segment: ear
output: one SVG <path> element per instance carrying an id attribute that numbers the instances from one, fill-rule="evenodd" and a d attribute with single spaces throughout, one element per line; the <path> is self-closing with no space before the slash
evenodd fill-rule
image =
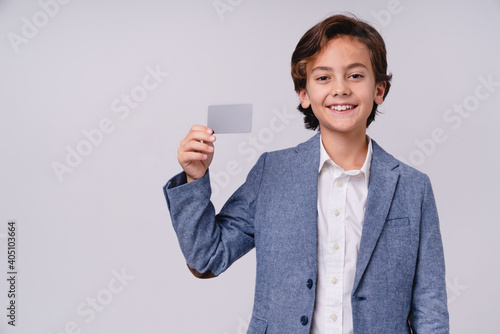
<path id="1" fill-rule="evenodd" d="M 310 105 L 310 101 L 306 90 L 305 89 L 301 89 L 298 91 L 298 95 L 301 101 L 301 104 L 302 108 L 307 109 Z"/>
<path id="2" fill-rule="evenodd" d="M 386 81 L 383 81 L 376 84 L 375 89 L 374 102 L 378 105 L 382 104 L 383 103 L 384 95 L 386 88 Z"/>

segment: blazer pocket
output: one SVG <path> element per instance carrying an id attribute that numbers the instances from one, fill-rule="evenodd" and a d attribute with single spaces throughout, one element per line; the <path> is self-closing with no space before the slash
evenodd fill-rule
<path id="1" fill-rule="evenodd" d="M 409 226 L 409 224 L 410 222 L 408 217 L 405 217 L 401 218 L 391 218 L 386 220 L 385 225 L 387 227 L 404 227 Z"/>
<path id="2" fill-rule="evenodd" d="M 247 334 L 266 334 L 267 330 L 267 321 L 252 316 L 252 318 L 248 329 Z"/>

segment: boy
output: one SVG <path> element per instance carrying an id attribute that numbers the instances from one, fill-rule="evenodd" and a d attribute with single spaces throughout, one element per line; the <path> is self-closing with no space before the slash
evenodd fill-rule
<path id="1" fill-rule="evenodd" d="M 396 160 L 365 133 L 389 90 L 391 77 L 387 72 L 386 51 L 383 39 L 373 27 L 357 19 L 336 14 L 314 26 L 300 40 L 292 56 L 292 77 L 301 102 L 298 108 L 305 116 L 306 128 L 321 130 L 313 138 L 293 148 L 263 154 L 250 172 L 245 183 L 234 193 L 217 215 L 210 201 L 209 165 L 213 157 L 215 138 L 211 129 L 196 124 L 179 146 L 178 159 L 184 171 L 170 180 L 164 188 L 174 227 L 189 268 L 194 275 L 201 278 L 216 277 L 252 248 L 256 247 L 257 271 L 254 307 L 248 333 L 337 333 L 383 334 L 420 333 L 449 333 L 443 253 L 437 211 L 429 178 L 424 174 Z"/>

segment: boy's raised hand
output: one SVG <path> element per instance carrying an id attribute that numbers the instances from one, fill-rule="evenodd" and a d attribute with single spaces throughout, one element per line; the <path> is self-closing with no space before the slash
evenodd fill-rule
<path id="1" fill-rule="evenodd" d="M 190 182 L 198 179 L 204 176 L 213 158 L 214 152 L 214 147 L 213 143 L 216 139 L 213 134 L 213 130 L 202 125 L 193 125 L 188 134 L 181 142 L 178 151 L 178 161 L 185 172 L 187 177 L 187 181 Z"/>

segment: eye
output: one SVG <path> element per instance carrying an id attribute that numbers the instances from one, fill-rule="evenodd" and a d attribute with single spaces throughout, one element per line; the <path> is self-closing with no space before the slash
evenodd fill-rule
<path id="1" fill-rule="evenodd" d="M 354 74 L 350 75 L 350 78 L 356 79 L 360 79 L 363 78 L 363 75 L 359 74 Z"/>
<path id="2" fill-rule="evenodd" d="M 321 76 L 316 79 L 316 80 L 321 82 L 326 81 L 330 78 L 327 76 Z"/>

